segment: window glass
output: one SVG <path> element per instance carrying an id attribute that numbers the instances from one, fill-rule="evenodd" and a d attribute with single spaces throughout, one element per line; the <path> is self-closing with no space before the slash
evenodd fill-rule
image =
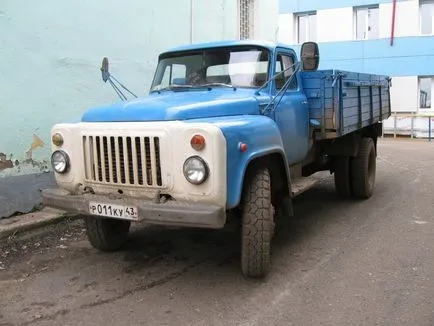
<path id="1" fill-rule="evenodd" d="M 161 78 L 161 84 L 160 82 L 161 87 L 166 87 L 173 84 L 185 84 L 186 71 L 186 67 L 185 65 L 177 64 L 172 64 L 166 66 L 163 74 Z"/>
<path id="2" fill-rule="evenodd" d="M 434 34 L 434 1 L 425 1 L 420 3 L 420 8 L 421 30 L 421 34 L 427 35 Z"/>
<path id="3" fill-rule="evenodd" d="M 303 43 L 307 41 L 316 41 L 317 37 L 316 13 L 306 13 L 304 14 L 296 14 L 297 32 L 297 43 Z"/>
<path id="4" fill-rule="evenodd" d="M 355 8 L 356 24 L 356 39 L 362 39 L 360 40 L 371 39 L 375 39 L 379 38 L 379 7 L 366 7 L 362 8 Z"/>
<path id="5" fill-rule="evenodd" d="M 432 98 L 432 94 L 434 87 L 434 78 L 432 77 L 420 77 L 419 80 L 419 98 L 420 108 L 424 109 L 431 108 L 432 108 L 431 102 Z"/>
<path id="6" fill-rule="evenodd" d="M 275 79 L 276 83 L 276 89 L 281 89 L 286 82 L 292 77 L 292 78 L 287 89 L 292 90 L 297 89 L 297 81 L 296 77 L 294 73 L 295 71 L 294 60 L 292 56 L 279 54 L 277 57 L 276 64 L 275 73 L 283 72 L 281 71 L 286 70 L 286 71 L 282 73 Z"/>
<path id="7" fill-rule="evenodd" d="M 200 50 L 193 53 L 185 52 L 173 53 L 161 59 L 158 64 L 153 84 L 150 90 L 159 90 L 174 84 L 180 84 L 190 87 L 200 87 L 212 83 L 216 83 L 232 85 L 236 87 L 258 87 L 263 85 L 268 79 L 269 54 L 268 50 L 262 48 L 247 46 Z"/>

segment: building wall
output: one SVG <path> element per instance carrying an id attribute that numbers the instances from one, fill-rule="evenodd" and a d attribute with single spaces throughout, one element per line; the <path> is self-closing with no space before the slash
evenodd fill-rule
<path id="1" fill-rule="evenodd" d="M 109 85 L 102 84 L 99 68 L 102 57 L 109 56 L 112 73 L 138 95 L 146 95 L 151 82 L 158 54 L 162 51 L 181 44 L 226 39 L 237 39 L 239 35 L 239 19 L 238 0 L 115 0 L 110 2 L 99 0 L 87 1 L 83 0 L 67 1 L 45 0 L 42 6 L 40 2 L 20 0 L 2 0 L 0 7 L 0 176 L 37 172 L 49 168 L 50 139 L 49 135 L 52 125 L 59 122 L 78 121 L 85 108 L 115 101 L 117 97 Z M 254 37 L 275 39 L 278 13 L 278 0 L 255 0 L 255 22 Z"/>
<path id="2" fill-rule="evenodd" d="M 333 1 L 311 0 L 280 0 L 279 11 L 279 41 L 292 45 L 298 52 L 300 47 L 297 43 L 297 28 L 296 15 L 302 13 L 316 11 L 317 28 L 315 41 L 319 43 L 321 58 L 320 69 L 327 69 L 331 68 L 387 75 L 392 76 L 391 100 L 393 112 L 407 112 L 434 113 L 434 106 L 430 109 L 420 108 L 419 97 L 419 83 L 418 76 L 434 76 L 434 35 L 420 35 L 420 0 L 398 0 L 396 6 L 395 29 L 395 37 L 393 47 L 390 43 L 393 5 L 391 0 L 337 0 Z M 370 5 L 379 5 L 379 34 L 375 39 L 361 40 L 356 40 L 356 28 L 354 7 Z M 434 78 L 431 93 L 434 97 Z M 385 125 L 390 125 L 390 119 Z"/>

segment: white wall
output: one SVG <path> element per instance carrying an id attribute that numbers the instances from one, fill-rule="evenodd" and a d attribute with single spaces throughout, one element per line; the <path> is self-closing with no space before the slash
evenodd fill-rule
<path id="1" fill-rule="evenodd" d="M 192 0 L 193 24 L 193 28 L 192 39 L 193 43 L 216 41 L 224 39 L 237 39 L 239 35 L 238 30 L 238 5 L 237 1 L 231 0 L 219 0 L 215 1 L 209 0 Z M 189 4 L 190 0 L 183 0 L 190 10 Z M 188 29 L 189 24 L 185 24 L 183 29 Z M 185 17 L 186 20 L 189 15 L 188 13 Z"/>
<path id="2" fill-rule="evenodd" d="M 254 37 L 257 39 L 267 40 L 271 41 L 275 41 L 278 30 L 279 8 L 279 0 L 255 0 L 255 16 Z"/>
<path id="3" fill-rule="evenodd" d="M 317 12 L 317 25 L 318 29 L 317 33 L 318 37 L 318 42 L 347 41 L 353 39 L 353 19 L 354 13 L 352 7 L 347 7 L 345 8 L 331 9 L 325 10 L 321 10 Z"/>
<path id="4" fill-rule="evenodd" d="M 295 44 L 296 40 L 295 35 L 295 25 L 294 16 L 291 12 L 290 14 L 283 14 L 279 15 L 278 19 L 278 23 L 277 40 L 280 42 L 290 45 Z"/>
<path id="5" fill-rule="evenodd" d="M 409 76 L 407 77 L 392 77 L 391 100 L 392 110 L 395 112 L 418 112 L 418 76 Z"/>
<path id="6" fill-rule="evenodd" d="M 395 30 L 395 37 L 413 36 L 419 34 L 419 1 L 415 0 L 409 0 L 407 1 L 398 1 L 396 5 Z M 379 9 L 380 7 L 380 38 L 389 38 L 391 34 L 391 27 L 392 19 L 393 7 L 392 3 L 387 3 L 385 4 L 380 4 Z"/>
<path id="7" fill-rule="evenodd" d="M 316 42 L 350 41 L 355 39 L 354 12 L 354 7 L 346 7 L 342 8 L 321 10 L 317 11 L 317 25 L 318 29 L 317 34 L 318 38 Z M 419 34 L 419 0 L 407 0 L 405 1 L 398 1 L 396 7 L 395 30 L 395 37 L 413 36 Z M 278 20 L 278 40 L 285 43 L 296 44 L 296 37 L 295 35 L 296 29 L 294 17 L 294 13 L 288 13 L 284 14 L 280 14 Z M 379 38 L 389 38 L 391 34 L 392 10 L 392 3 L 379 4 L 379 15 L 380 19 L 379 34 Z"/>

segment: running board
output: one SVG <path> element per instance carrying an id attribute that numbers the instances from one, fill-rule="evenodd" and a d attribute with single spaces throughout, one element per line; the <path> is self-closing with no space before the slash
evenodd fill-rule
<path id="1" fill-rule="evenodd" d="M 291 181 L 292 195 L 292 197 L 295 197 L 299 195 L 312 188 L 318 181 L 318 179 L 311 177 L 300 177 Z"/>

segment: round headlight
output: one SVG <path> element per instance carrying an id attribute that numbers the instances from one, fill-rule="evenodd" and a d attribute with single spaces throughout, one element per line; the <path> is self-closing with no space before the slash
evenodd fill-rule
<path id="1" fill-rule="evenodd" d="M 70 163 L 69 162 L 69 156 L 64 151 L 58 150 L 54 152 L 53 151 L 51 158 L 51 165 L 55 172 L 60 173 L 64 173 L 68 171 Z"/>
<path id="2" fill-rule="evenodd" d="M 208 178 L 209 172 L 208 166 L 204 160 L 198 156 L 194 156 L 189 158 L 184 162 L 183 171 L 184 175 L 188 182 L 197 185 L 202 184 Z"/>

